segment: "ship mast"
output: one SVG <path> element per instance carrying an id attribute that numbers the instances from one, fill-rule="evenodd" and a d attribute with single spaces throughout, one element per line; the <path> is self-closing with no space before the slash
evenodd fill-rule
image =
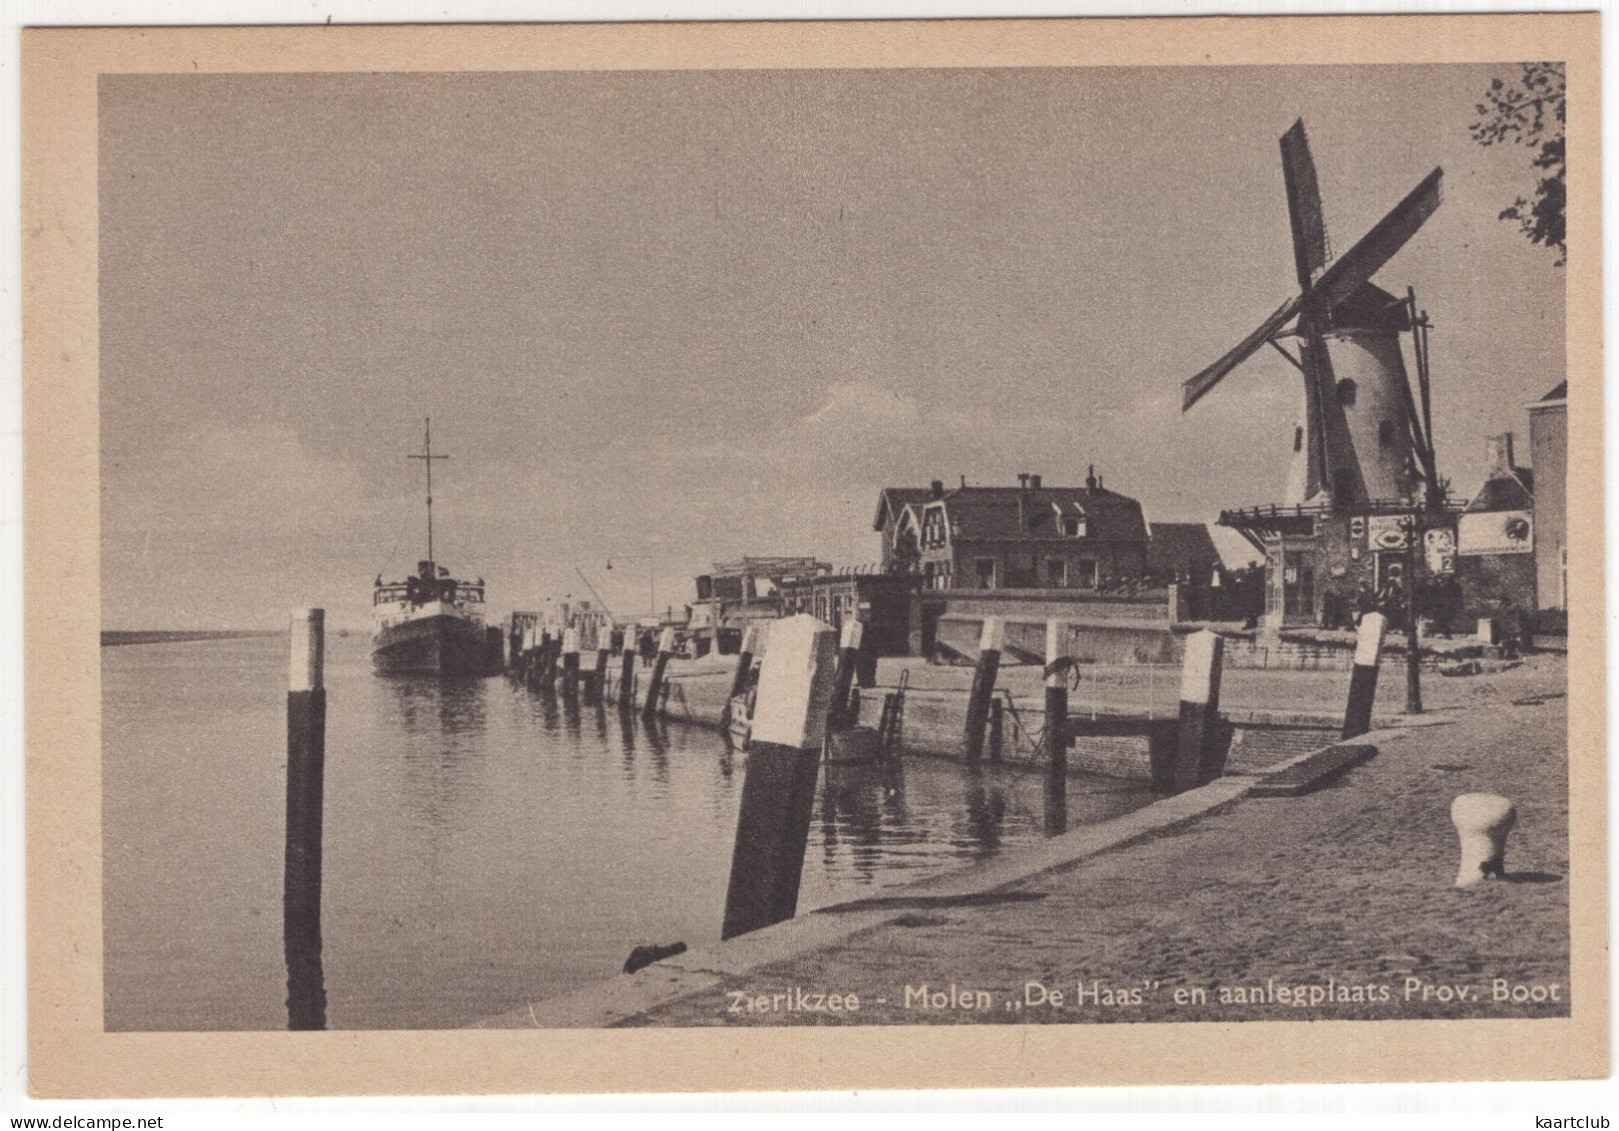
<path id="1" fill-rule="evenodd" d="M 451 457 L 445 454 L 433 455 L 431 447 L 431 435 L 430 418 L 425 418 L 424 450 L 423 454 L 410 454 L 407 458 L 423 460 L 426 472 L 427 550 L 427 560 L 431 563 L 435 563 L 433 544 L 432 506 L 432 482 L 431 469 L 433 460 L 445 460 Z"/>

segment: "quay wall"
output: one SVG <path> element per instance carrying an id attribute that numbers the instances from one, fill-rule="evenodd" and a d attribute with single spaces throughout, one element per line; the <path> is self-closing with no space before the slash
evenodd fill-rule
<path id="1" fill-rule="evenodd" d="M 1286 756 L 1329 744 L 1337 734 L 1329 722 L 1274 712 L 1228 712 L 1227 772 L 1245 773 Z M 1166 742 L 1173 744 L 1174 717 L 1142 718 L 1147 733 L 1125 736 L 1078 734 L 1069 750 L 1068 772 L 1149 783 L 1161 775 Z M 912 689 L 905 691 L 897 749 L 899 757 L 933 757 L 964 760 L 964 737 L 969 696 L 965 688 Z M 731 657 L 722 661 L 671 661 L 657 717 L 670 721 L 720 729 L 733 677 Z M 1044 725 L 1043 694 L 1016 694 L 1004 688 L 996 695 L 1003 705 L 999 753 L 987 748 L 984 760 L 1031 768 L 1045 764 L 1040 742 Z M 896 690 L 892 685 L 858 689 L 858 725 L 878 728 L 886 696 Z M 635 710 L 644 711 L 649 671 L 638 666 L 633 678 Z M 618 700 L 618 669 L 611 664 L 605 695 L 609 703 Z M 1125 707 L 1104 713 L 1103 718 L 1141 713 Z M 1084 729 L 1084 715 L 1076 712 L 1076 729 Z"/>

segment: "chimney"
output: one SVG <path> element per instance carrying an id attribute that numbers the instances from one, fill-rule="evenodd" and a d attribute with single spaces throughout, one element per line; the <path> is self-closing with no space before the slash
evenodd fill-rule
<path id="1" fill-rule="evenodd" d="M 1488 467 L 1487 473 L 1490 478 L 1510 475 L 1514 467 L 1513 436 L 1511 432 L 1487 438 L 1486 451 Z"/>
<path id="2" fill-rule="evenodd" d="M 964 474 L 960 474 L 960 486 L 963 490 L 967 486 Z"/>
<path id="3" fill-rule="evenodd" d="M 942 498 L 944 489 L 943 482 L 939 480 L 933 480 L 930 485 L 931 498 L 936 499 Z"/>
<path id="4" fill-rule="evenodd" d="M 1020 473 L 1017 477 L 1019 480 L 1020 489 L 1027 489 L 1029 477 L 1027 473 Z"/>
<path id="5" fill-rule="evenodd" d="M 1098 476 L 1096 480 L 1096 483 L 1098 490 L 1106 489 L 1104 487 L 1102 476 Z"/>
<path id="6" fill-rule="evenodd" d="M 1041 475 L 1036 474 L 1029 476 L 1029 485 L 1030 489 L 1035 490 L 1041 489 L 1042 481 Z"/>
<path id="7" fill-rule="evenodd" d="M 1096 477 L 1094 465 L 1088 466 L 1088 472 L 1086 480 L 1086 487 L 1090 490 L 1095 490 L 1098 485 L 1098 481 Z"/>

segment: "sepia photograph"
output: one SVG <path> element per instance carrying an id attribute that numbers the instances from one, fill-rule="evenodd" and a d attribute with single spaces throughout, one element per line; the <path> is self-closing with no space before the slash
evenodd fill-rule
<path id="1" fill-rule="evenodd" d="M 1595 339 L 1571 343 L 1571 270 L 1595 272 L 1596 224 L 1567 188 L 1595 175 L 1596 140 L 1566 145 L 1579 66 L 1564 55 L 1232 61 L 1006 63 L 1010 51 L 944 62 L 759 58 L 672 65 L 576 49 L 574 65 L 307 64 L 185 66 L 184 32 L 169 53 L 93 74 L 91 351 L 76 464 L 97 485 L 86 521 L 97 649 L 74 686 L 93 722 L 72 756 L 92 784 L 94 992 L 91 1036 L 413 1030 L 513 1041 L 520 1031 L 876 1029 L 882 1043 L 923 1041 L 919 1027 L 1060 1028 L 1078 1042 L 1209 1029 L 1287 1044 L 1283 1022 L 1369 1057 L 1406 1022 L 1582 1024 L 1519 1059 L 1524 1076 L 1604 1073 L 1606 1063 L 1600 433 L 1569 426 L 1601 415 Z M 74 33 L 36 38 L 33 78 L 50 73 Z M 1571 772 L 1592 784 L 1574 825 Z"/>

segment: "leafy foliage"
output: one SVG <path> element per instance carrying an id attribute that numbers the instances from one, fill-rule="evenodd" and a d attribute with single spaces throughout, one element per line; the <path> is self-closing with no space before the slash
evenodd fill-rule
<path id="1" fill-rule="evenodd" d="M 1474 139 L 1483 146 L 1508 143 L 1525 145 L 1535 152 L 1530 165 L 1535 170 L 1536 182 L 1533 199 L 1521 196 L 1499 214 L 1499 219 L 1516 221 L 1530 241 L 1556 250 L 1558 266 L 1566 262 L 1565 229 L 1565 67 L 1561 62 L 1520 63 L 1521 73 L 1515 81 L 1494 80 L 1476 109 L 1481 118 L 1469 128 Z"/>

